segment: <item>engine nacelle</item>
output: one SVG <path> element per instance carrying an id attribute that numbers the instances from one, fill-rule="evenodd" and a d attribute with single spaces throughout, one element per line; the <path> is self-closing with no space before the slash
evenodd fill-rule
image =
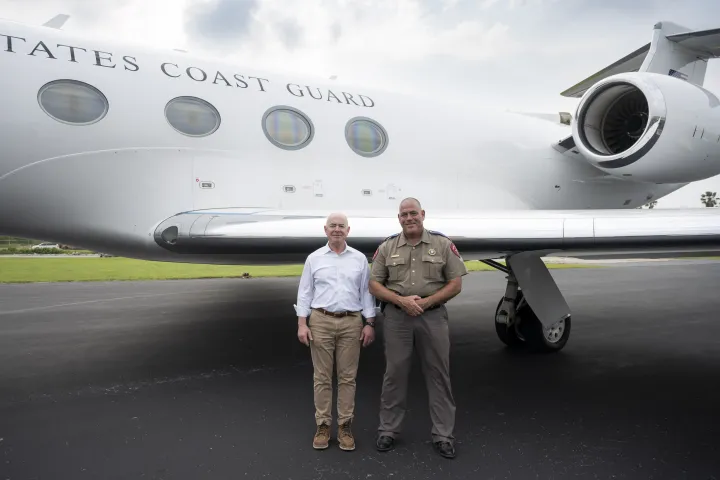
<path id="1" fill-rule="evenodd" d="M 608 77 L 590 88 L 579 102 L 572 128 L 573 139 L 580 153 L 597 168 L 611 175 L 651 183 L 685 183 L 704 179 L 720 174 L 720 102 L 716 96 L 702 88 L 675 77 L 651 73 L 626 73 Z"/>

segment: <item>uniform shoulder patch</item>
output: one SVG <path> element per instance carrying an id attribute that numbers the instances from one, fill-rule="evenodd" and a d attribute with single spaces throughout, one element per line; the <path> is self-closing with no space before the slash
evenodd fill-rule
<path id="1" fill-rule="evenodd" d="M 381 246 L 387 242 L 387 241 L 397 237 L 401 234 L 400 233 L 396 233 L 387 237 L 381 242 Z"/>
<path id="2" fill-rule="evenodd" d="M 450 238 L 446 235 L 440 232 L 432 230 L 428 230 L 428 233 L 435 235 L 437 235 L 447 238 Z"/>
<path id="3" fill-rule="evenodd" d="M 372 259 L 374 260 L 377 256 L 381 247 L 389 240 L 393 238 L 397 237 L 401 234 L 399 233 L 395 233 L 385 238 L 378 247 L 373 255 Z"/>
<path id="4" fill-rule="evenodd" d="M 454 243 L 451 243 L 450 248 L 453 253 L 459 258 L 462 258 L 457 249 L 457 248 Z"/>

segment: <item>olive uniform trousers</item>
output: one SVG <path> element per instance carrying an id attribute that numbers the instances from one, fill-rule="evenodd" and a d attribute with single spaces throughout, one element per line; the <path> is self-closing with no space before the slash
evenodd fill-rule
<path id="1" fill-rule="evenodd" d="M 405 415 L 408 380 L 411 367 L 413 350 L 416 345 L 420 359 L 428 393 L 430 415 L 433 426 L 431 432 L 433 441 L 447 441 L 454 444 L 453 434 L 456 408 L 451 387 L 449 358 L 450 346 L 449 330 L 447 309 L 444 305 L 425 311 L 422 315 L 414 317 L 406 314 L 403 310 L 393 304 L 388 304 L 384 311 L 383 331 L 386 361 L 386 371 L 384 376 L 381 397 L 379 435 L 385 435 L 395 438 L 400 432 Z"/>

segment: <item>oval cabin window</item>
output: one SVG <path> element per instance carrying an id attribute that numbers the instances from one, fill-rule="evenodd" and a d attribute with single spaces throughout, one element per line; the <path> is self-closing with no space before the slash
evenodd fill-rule
<path id="1" fill-rule="evenodd" d="M 72 80 L 57 80 L 47 84 L 40 89 L 38 96 L 38 100 L 41 107 L 49 116 L 60 122 L 75 125 L 87 125 L 100 121 L 107 113 L 109 106 L 107 99 L 99 90 L 85 83 Z"/>
<path id="2" fill-rule="evenodd" d="M 195 137 L 207 136 L 213 133 L 219 128 L 221 120 L 220 115 L 216 108 L 207 102 L 198 98 L 192 97 L 179 97 L 170 101 L 167 105 L 165 111 L 166 119 L 173 128 L 182 134 Z"/>
<path id="3" fill-rule="evenodd" d="M 294 150 L 302 148 L 309 144 L 313 137 L 314 132 L 312 123 L 303 113 L 296 109 L 289 107 L 275 107 L 264 114 L 263 119 L 263 130 L 269 141 L 280 148 Z"/>
<path id="4" fill-rule="evenodd" d="M 370 119 L 358 117 L 350 120 L 346 127 L 346 140 L 351 149 L 360 155 L 370 157 L 379 155 L 386 149 L 388 142 L 387 132 L 376 122 Z"/>

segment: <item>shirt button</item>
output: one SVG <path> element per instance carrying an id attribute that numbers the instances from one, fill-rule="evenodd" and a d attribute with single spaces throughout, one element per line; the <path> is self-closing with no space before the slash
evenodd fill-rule
<path id="1" fill-rule="evenodd" d="M 412 273 L 415 273 L 414 269 L 413 271 L 412 269 Z"/>
<path id="2" fill-rule="evenodd" d="M 414 281 L 412 284 L 413 285 L 415 285 Z"/>

